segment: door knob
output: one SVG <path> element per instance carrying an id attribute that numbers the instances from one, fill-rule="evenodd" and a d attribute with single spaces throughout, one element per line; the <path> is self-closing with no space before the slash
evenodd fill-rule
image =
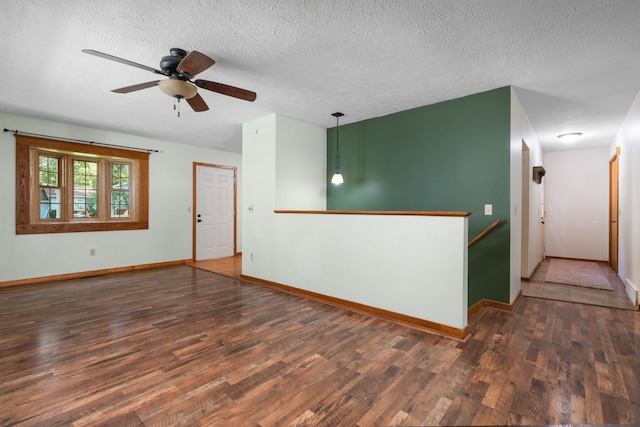
<path id="1" fill-rule="evenodd" d="M 198 224 L 199 223 L 203 221 L 201 219 L 197 219 Z"/>

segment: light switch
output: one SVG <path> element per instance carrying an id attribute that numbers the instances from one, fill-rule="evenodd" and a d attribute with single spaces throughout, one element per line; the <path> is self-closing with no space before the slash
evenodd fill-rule
<path id="1" fill-rule="evenodd" d="M 485 215 L 492 215 L 492 204 L 485 204 L 484 207 L 484 211 Z"/>

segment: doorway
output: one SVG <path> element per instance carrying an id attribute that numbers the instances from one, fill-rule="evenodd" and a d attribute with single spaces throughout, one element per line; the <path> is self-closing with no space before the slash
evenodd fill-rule
<path id="1" fill-rule="evenodd" d="M 193 259 L 197 261 L 231 257 L 235 255 L 236 241 L 236 195 L 237 189 L 236 184 L 237 168 L 233 167 L 198 163 L 193 163 L 194 184 L 193 221 Z"/>
<path id="2" fill-rule="evenodd" d="M 529 280 L 545 259 L 545 226 L 544 179 L 534 180 L 534 169 L 533 164 L 538 163 L 532 160 L 532 154 L 526 141 L 522 138 L 521 143 L 521 255 L 521 279 Z"/>
<path id="3" fill-rule="evenodd" d="M 545 259 L 546 255 L 546 246 L 545 223 L 546 219 L 545 202 L 545 182 L 543 179 L 538 186 L 539 195 L 538 196 L 538 216 L 540 235 L 540 247 L 538 261 L 540 263 Z"/>
<path id="4" fill-rule="evenodd" d="M 521 212 L 521 278 L 529 280 L 531 273 L 529 265 L 529 244 L 530 222 L 530 183 L 531 181 L 529 173 L 531 169 L 530 162 L 530 151 L 528 146 L 523 139 L 522 142 L 522 189 Z"/>
<path id="5" fill-rule="evenodd" d="M 616 273 L 618 272 L 618 241 L 619 235 L 618 224 L 619 204 L 618 200 L 619 196 L 618 184 L 619 176 L 619 157 L 620 151 L 619 147 L 616 147 L 616 152 L 610 160 L 609 163 L 609 264 Z"/>

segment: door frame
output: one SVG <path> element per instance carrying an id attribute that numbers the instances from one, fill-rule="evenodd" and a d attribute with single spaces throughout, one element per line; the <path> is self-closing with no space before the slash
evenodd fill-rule
<path id="1" fill-rule="evenodd" d="M 609 258 L 608 263 L 617 274 L 618 270 L 619 234 L 619 165 L 620 147 L 616 147 L 615 152 L 609 161 L 609 224 L 608 228 L 609 234 Z M 614 236 L 614 223 L 616 224 L 615 229 L 615 239 Z"/>
<path id="2" fill-rule="evenodd" d="M 529 173 L 531 172 L 530 149 L 524 139 L 522 139 L 521 154 L 521 165 L 522 169 L 521 180 L 521 236 L 521 265 L 520 267 L 521 279 L 529 280 L 531 276 L 529 264 L 530 250 L 530 201 L 531 177 Z"/>
<path id="3" fill-rule="evenodd" d="M 237 167 L 198 162 L 193 162 L 192 173 L 192 255 L 191 261 L 195 263 L 196 257 L 197 235 L 196 231 L 197 217 L 197 169 L 199 166 L 216 168 L 229 170 L 233 170 L 233 190 L 234 194 L 233 209 L 233 243 L 234 247 L 233 252 L 233 257 L 237 256 L 238 252 L 237 251 Z"/>

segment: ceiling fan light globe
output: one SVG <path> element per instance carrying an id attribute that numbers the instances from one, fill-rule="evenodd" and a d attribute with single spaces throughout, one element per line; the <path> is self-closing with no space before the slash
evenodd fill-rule
<path id="1" fill-rule="evenodd" d="M 189 99 L 193 97 L 197 94 L 197 87 L 190 83 L 182 80 L 176 79 L 167 79 L 158 81 L 158 85 L 163 92 L 168 95 L 172 97 L 180 97 L 185 99 Z"/>

